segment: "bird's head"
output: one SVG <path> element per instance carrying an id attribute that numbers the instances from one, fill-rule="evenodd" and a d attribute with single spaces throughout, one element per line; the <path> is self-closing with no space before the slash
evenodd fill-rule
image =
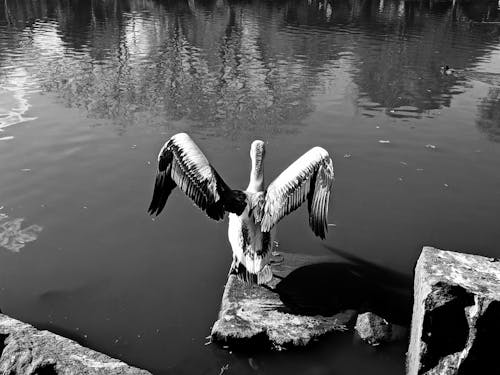
<path id="1" fill-rule="evenodd" d="M 257 191 L 261 191 L 264 187 L 264 166 L 265 146 L 263 141 L 259 140 L 256 140 L 252 142 L 250 150 L 251 166 L 251 182 L 248 189 L 253 189 Z"/>
<path id="2" fill-rule="evenodd" d="M 265 154 L 265 143 L 261 140 L 256 140 L 252 142 L 250 150 L 250 156 L 252 160 L 252 161 L 261 163 L 264 158 Z"/>
<path id="3" fill-rule="evenodd" d="M 451 69 L 450 69 L 449 65 L 443 65 L 445 66 L 441 66 L 441 73 L 444 74 L 448 74 L 453 70 Z"/>

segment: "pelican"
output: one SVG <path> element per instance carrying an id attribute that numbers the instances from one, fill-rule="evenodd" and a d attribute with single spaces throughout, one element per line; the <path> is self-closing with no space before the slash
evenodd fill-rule
<path id="1" fill-rule="evenodd" d="M 222 220 L 227 212 L 229 213 L 228 237 L 234 257 L 229 272 L 249 284 L 266 284 L 273 278 L 269 263 L 276 234 L 276 224 L 285 216 L 294 211 L 307 200 L 309 213 L 309 225 L 316 236 L 324 240 L 328 227 L 327 217 L 330 195 L 334 179 L 333 163 L 327 151 L 319 146 L 309 150 L 287 168 L 266 188 L 264 181 L 264 168 L 265 146 L 263 141 L 257 139 L 251 144 L 250 153 L 251 162 L 250 181 L 245 191 L 231 189 L 225 182 L 190 136 L 185 133 L 178 133 L 171 137 L 160 150 L 158 157 L 158 168 L 149 213 L 158 215 L 163 209 L 171 192 L 176 186 L 213 220 Z"/>

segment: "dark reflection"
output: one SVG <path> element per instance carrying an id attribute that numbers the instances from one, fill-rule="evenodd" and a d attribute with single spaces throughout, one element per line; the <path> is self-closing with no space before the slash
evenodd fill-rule
<path id="1" fill-rule="evenodd" d="M 487 97 L 483 98 L 478 107 L 478 117 L 476 122 L 479 129 L 487 134 L 491 141 L 500 142 L 500 87 L 496 87 L 490 89 Z"/>
<path id="2" fill-rule="evenodd" d="M 107 49 L 120 42 L 119 39 L 124 32 L 125 22 L 124 14 L 131 12 L 129 1 L 121 1 L 117 0 L 109 1 L 89 0 L 91 1 L 71 0 L 64 5 L 66 11 L 60 12 L 58 8 L 56 18 L 59 25 L 61 38 L 68 48 L 74 49 L 76 51 L 85 50 L 88 43 L 93 44 L 95 48 L 90 50 L 92 57 L 96 59 L 102 58 L 99 53 L 99 49 Z M 103 36 L 103 34 L 115 30 L 106 39 L 100 40 L 99 36 Z"/>
<path id="3" fill-rule="evenodd" d="M 456 85 L 463 86 L 466 77 L 442 77 L 439 67 L 445 64 L 452 64 L 453 68 L 464 69 L 471 68 L 474 61 L 485 53 L 485 45 L 496 42 L 498 34 L 490 34 L 477 30 L 471 30 L 470 24 L 464 15 L 460 6 L 452 7 L 451 3 L 415 2 L 388 2 L 382 9 L 375 3 L 367 2 L 364 12 L 360 12 L 359 22 L 363 21 L 363 28 L 385 41 L 374 45 L 369 39 L 356 50 L 360 57 L 357 63 L 358 72 L 353 79 L 361 87 L 360 105 L 368 109 L 383 110 L 391 117 L 420 117 L 431 110 L 450 106 L 451 96 L 464 91 Z M 396 38 L 386 38 L 387 34 L 396 34 Z M 440 17 L 425 17 L 432 12 Z M 369 58 L 375 54 L 377 59 Z"/>
<path id="4" fill-rule="evenodd" d="M 322 263 L 302 267 L 292 272 L 277 285 L 276 289 L 285 305 L 294 313 L 301 314 L 330 316 L 347 309 L 354 309 L 361 313 L 371 311 L 394 323 L 409 325 L 411 318 L 411 289 L 412 283 L 411 278 L 389 269 L 366 261 L 348 256 L 349 263 Z M 342 256 L 345 252 L 332 248 L 332 252 Z"/>
<path id="5" fill-rule="evenodd" d="M 322 0 L 295 0 L 272 2 L 213 0 L 206 1 L 80 0 L 65 1 L 51 0 L 31 1 L 6 0 L 0 12 L 0 28 L 6 32 L 1 41 L 0 66 L 8 65 L 18 61 L 35 61 L 30 70 L 46 92 L 55 92 L 69 106 L 85 109 L 93 117 L 112 120 L 123 129 L 130 124 L 175 124 L 180 120 L 192 128 L 200 127 L 221 134 L 234 134 L 243 130 L 261 133 L 292 132 L 313 109 L 315 95 L 329 88 L 339 66 L 349 66 L 350 77 L 355 87 L 353 101 L 367 117 L 384 110 L 391 117 L 419 117 L 443 106 L 449 106 L 452 95 L 459 93 L 467 80 L 466 76 L 442 77 L 439 67 L 446 63 L 463 70 L 472 67 L 476 60 L 487 53 L 489 46 L 498 41 L 499 31 L 471 26 L 471 19 L 496 19 L 498 11 L 487 1 L 476 5 L 447 2 L 425 2 L 341 0 L 333 2 Z"/>
<path id="6" fill-rule="evenodd" d="M 492 0 L 485 0 L 481 1 L 471 1 L 465 2 L 462 6 L 464 16 L 473 21 L 478 22 L 491 22 L 500 21 L 500 7 L 498 1 Z"/>

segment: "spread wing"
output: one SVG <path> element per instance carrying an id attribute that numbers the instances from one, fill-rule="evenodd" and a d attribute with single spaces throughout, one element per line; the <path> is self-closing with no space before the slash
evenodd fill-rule
<path id="1" fill-rule="evenodd" d="M 298 208 L 303 202 L 308 201 L 309 219 L 310 227 L 316 235 L 324 240 L 328 225 L 327 217 L 330 195 L 334 179 L 333 163 L 327 151 L 320 147 L 314 147 L 299 158 L 280 174 L 267 188 L 264 206 L 260 214 L 261 230 L 266 233 L 281 219 Z"/>
<path id="2" fill-rule="evenodd" d="M 190 137 L 185 133 L 178 133 L 170 138 L 161 149 L 158 158 L 158 168 L 152 200 L 148 210 L 149 213 L 158 215 L 163 209 L 172 190 L 177 186 L 203 211 L 212 219 L 219 220 L 223 218 L 226 211 L 241 214 L 246 205 L 246 195 L 240 191 L 230 189 L 217 172 L 210 164 L 204 154 Z"/>

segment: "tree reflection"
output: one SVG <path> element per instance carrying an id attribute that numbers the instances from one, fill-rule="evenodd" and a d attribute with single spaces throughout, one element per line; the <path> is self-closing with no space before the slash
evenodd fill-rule
<path id="1" fill-rule="evenodd" d="M 479 111 L 477 122 L 476 122 L 479 129 L 487 134 L 490 139 L 496 142 L 500 142 L 500 88 L 496 87 L 494 88 L 490 88 L 488 96 L 484 98 L 478 106 L 478 113 Z"/>
<path id="2" fill-rule="evenodd" d="M 366 32 L 385 41 L 374 46 L 370 39 L 362 39 L 356 51 L 360 58 L 356 63 L 358 71 L 354 78 L 361 90 L 359 105 L 366 108 L 384 109 L 389 116 L 419 117 L 431 110 L 450 105 L 452 95 L 462 92 L 463 88 L 457 88 L 457 84 L 463 84 L 465 78 L 446 79 L 441 75 L 439 67 L 448 63 L 459 69 L 467 69 L 475 59 L 484 53 L 476 43 L 479 38 L 485 44 L 491 44 L 497 41 L 494 35 L 482 35 L 480 30 L 471 31 L 469 23 L 457 12 L 457 8 L 445 7 L 441 4 L 437 11 L 435 3 L 402 2 L 382 2 L 378 7 L 369 4 L 361 15 L 367 19 L 363 23 Z M 388 39 L 386 34 L 392 34 L 396 36 Z M 369 55 L 377 55 L 377 59 L 370 58 Z M 430 17 L 431 6 L 434 17 Z M 441 12 L 440 18 L 435 16 Z"/>
<path id="3" fill-rule="evenodd" d="M 475 1 L 465 2 L 462 7 L 464 15 L 469 19 L 473 21 L 480 22 L 492 22 L 500 20 L 500 7 L 498 1 L 494 0 L 487 0 L 485 1 Z"/>
<path id="4" fill-rule="evenodd" d="M 162 123 L 166 120 L 188 120 L 195 126 L 212 127 L 219 132 L 230 132 L 238 129 L 276 131 L 283 129 L 273 126 L 285 123 L 296 123 L 311 110 L 310 91 L 314 85 L 308 83 L 309 77 L 304 74 L 291 75 L 289 70 L 302 68 L 268 58 L 259 41 L 260 31 L 250 7 L 223 7 L 221 1 L 207 6 L 214 11 L 210 13 L 198 8 L 194 2 L 170 2 L 132 1 L 120 2 L 120 9 L 116 10 L 116 1 L 71 2 L 72 11 L 58 3 L 43 13 L 58 20 L 57 32 L 51 34 L 51 38 L 59 38 L 65 45 L 66 53 L 58 59 L 43 58 L 44 52 L 33 48 L 28 52 L 38 59 L 38 77 L 46 91 L 55 92 L 64 99 L 67 105 L 85 108 L 92 116 L 114 119 L 122 124 L 139 122 Z M 50 24 L 36 31 L 48 43 Z M 153 12 L 149 15 L 144 13 L 144 3 Z M 143 13 L 135 13 L 139 8 Z"/>
<path id="5" fill-rule="evenodd" d="M 452 95 L 458 93 L 466 77 L 442 78 L 438 67 L 449 61 L 458 69 L 468 68 L 487 51 L 485 47 L 498 41 L 498 33 L 470 26 L 467 14 L 481 12 L 483 8 L 428 2 L 340 0 L 284 0 L 273 2 L 214 0 L 170 0 L 164 1 L 142 0 L 41 0 L 37 2 L 6 0 L 0 16 L 5 28 L 17 28 L 21 31 L 2 39 L 2 49 L 21 53 L 38 63 L 31 71 L 46 92 L 55 92 L 68 106 L 84 108 L 93 117 L 111 119 L 123 128 L 131 124 L 173 124 L 180 120 L 185 124 L 222 134 L 234 134 L 243 130 L 262 133 L 294 130 L 313 109 L 314 96 L 329 86 L 340 60 L 350 65 L 349 77 L 357 88 L 356 105 L 368 116 L 381 109 L 391 116 L 418 117 L 433 109 L 449 105 Z M 0 57 L 0 65 L 6 65 L 9 57 Z M 490 8 L 484 8 L 490 18 L 494 17 Z"/>

